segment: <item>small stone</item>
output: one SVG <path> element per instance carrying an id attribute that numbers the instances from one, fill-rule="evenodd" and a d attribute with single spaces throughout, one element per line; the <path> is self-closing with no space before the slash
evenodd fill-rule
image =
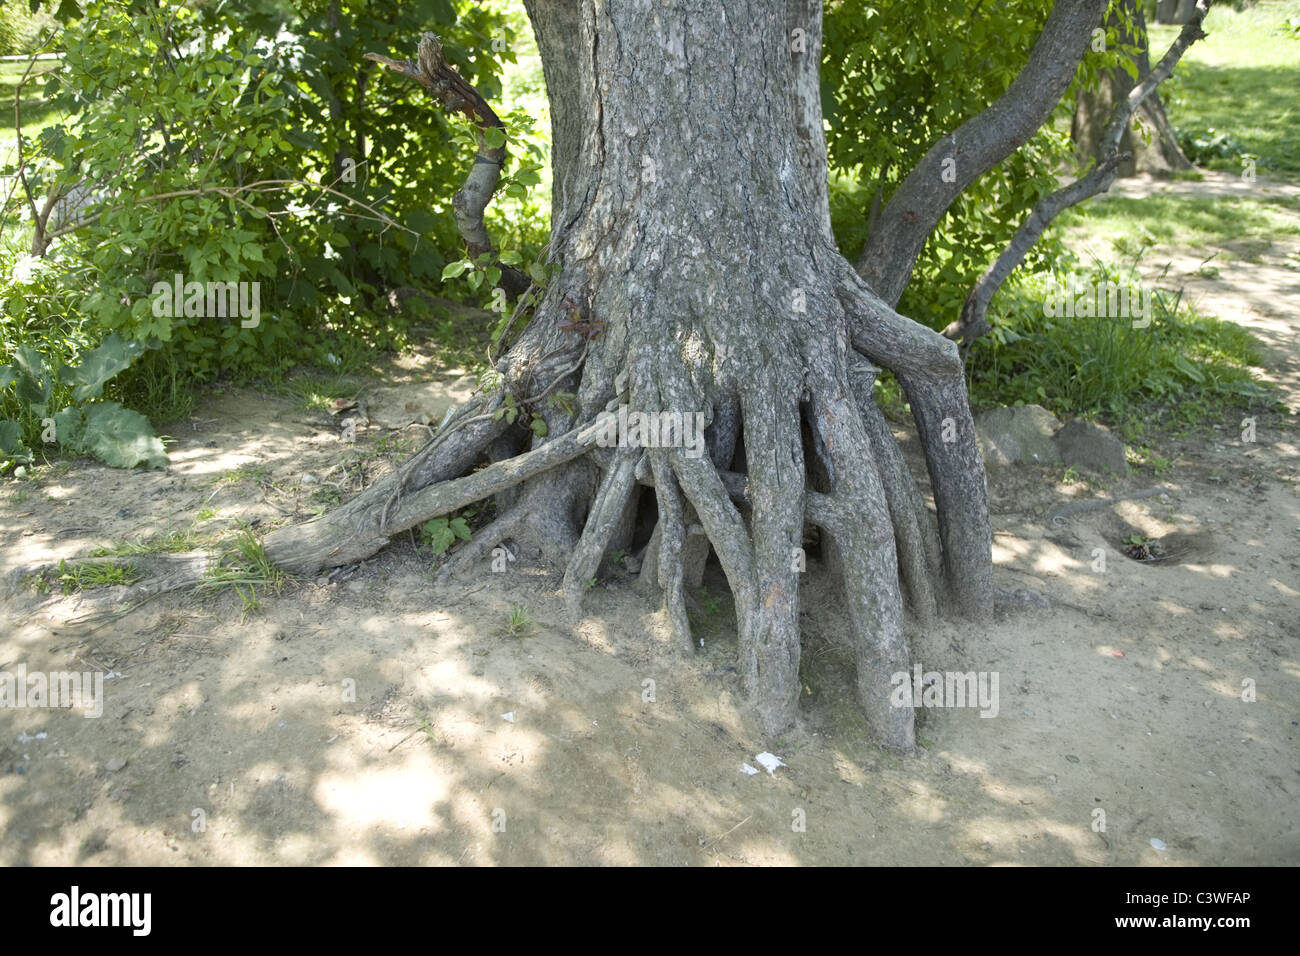
<path id="1" fill-rule="evenodd" d="M 1055 445 L 1060 459 L 1064 464 L 1095 473 L 1111 472 L 1122 475 L 1127 473 L 1125 444 L 1103 427 L 1076 419 L 1069 422 L 1055 435 Z"/>
<path id="2" fill-rule="evenodd" d="M 114 757 L 105 764 L 105 770 L 111 773 L 116 773 L 125 767 L 127 762 L 124 758 L 118 757 Z"/>
<path id="3" fill-rule="evenodd" d="M 1060 421 L 1046 409 L 1036 405 L 995 408 L 975 416 L 974 424 L 982 455 L 987 465 L 1009 465 L 1029 463 L 1047 464 L 1056 459 L 1056 452 L 1052 436 L 1061 426 Z"/>
<path id="4" fill-rule="evenodd" d="M 1080 762 L 1080 758 L 1078 756 L 1071 754 L 1066 754 L 1065 759 L 1069 762 L 1077 764 Z"/>

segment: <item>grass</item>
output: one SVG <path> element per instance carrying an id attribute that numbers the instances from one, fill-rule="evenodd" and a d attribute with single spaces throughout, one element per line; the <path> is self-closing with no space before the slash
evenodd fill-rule
<path id="1" fill-rule="evenodd" d="M 41 594 L 48 593 L 54 583 L 58 583 L 65 594 L 105 587 L 133 584 L 141 578 L 138 570 L 132 562 L 103 562 L 70 564 L 61 560 L 56 571 L 42 572 L 31 576 L 27 583 Z"/>
<path id="2" fill-rule="evenodd" d="M 1277 178 L 1300 179 L 1300 99 L 1295 92 L 1300 85 L 1300 30 L 1290 25 L 1292 19 L 1300 20 L 1300 0 L 1256 3 L 1239 11 L 1228 4 L 1215 4 L 1204 23 L 1208 38 L 1192 46 L 1177 66 L 1173 78 L 1162 89 L 1172 124 L 1185 134 L 1224 132 L 1245 152 L 1258 157 L 1258 173 Z M 1153 62 L 1178 34 L 1178 26 L 1149 25 Z M 1202 165 L 1231 172 L 1241 173 L 1240 155 L 1197 157 Z"/>
<path id="3" fill-rule="evenodd" d="M 310 410 L 330 411 L 335 400 L 355 398 L 360 388 L 353 376 L 317 371 L 306 371 L 285 380 L 272 388 L 274 392 L 296 402 L 300 407 Z"/>
<path id="4" fill-rule="evenodd" d="M 1130 318 L 1053 318 L 1044 314 L 1043 304 L 1056 287 L 1048 277 L 1041 276 L 1022 282 L 997 303 L 994 332 L 975 343 L 968 359 L 972 404 L 981 407 L 1002 404 L 1040 404 L 1058 415 L 1106 418 L 1140 435 L 1142 420 L 1165 418 L 1192 424 L 1268 397 L 1251 368 L 1262 361 L 1255 338 L 1245 328 L 1193 312 L 1177 293 L 1155 292 L 1150 326 L 1135 329 Z M 1082 278 L 1089 284 L 1110 281 L 1125 285 L 1135 278 L 1100 265 Z"/>
<path id="5" fill-rule="evenodd" d="M 1064 213 L 1053 227 L 1065 229 L 1067 242 L 1074 248 L 1095 248 L 1100 241 L 1110 242 L 1121 255 L 1131 256 L 1138 253 L 1143 245 L 1174 245 L 1211 247 L 1225 250 L 1225 258 L 1252 258 L 1251 254 L 1241 255 L 1243 244 L 1262 252 L 1279 236 L 1300 237 L 1300 218 L 1288 213 L 1295 205 L 1289 199 L 1192 196 L 1154 195 L 1142 198 L 1115 196 L 1100 197 Z"/>
<path id="6" fill-rule="evenodd" d="M 527 608 L 521 605 L 512 605 L 507 619 L 506 632 L 513 637 L 521 638 L 533 628 L 534 624 Z"/>
<path id="7" fill-rule="evenodd" d="M 209 593 L 233 590 L 242 601 L 245 614 L 260 609 L 261 603 L 257 596 L 257 589 L 278 592 L 287 580 L 286 574 L 269 560 L 260 542 L 252 532 L 245 527 L 236 536 L 233 546 L 205 576 L 196 589 Z"/>
<path id="8" fill-rule="evenodd" d="M 220 488 L 232 487 L 247 481 L 255 483 L 262 483 L 269 477 L 271 469 L 266 465 L 243 465 L 233 470 L 209 479 L 206 484 Z"/>
<path id="9" fill-rule="evenodd" d="M 149 555 L 165 553 L 177 553 L 201 549 L 212 542 L 211 537 L 198 535 L 192 529 L 165 532 L 152 538 L 130 541 L 108 548 L 98 549 L 92 552 L 91 557 Z"/>

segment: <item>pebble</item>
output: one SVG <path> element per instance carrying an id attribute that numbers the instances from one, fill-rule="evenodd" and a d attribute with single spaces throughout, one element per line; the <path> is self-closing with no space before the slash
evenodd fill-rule
<path id="1" fill-rule="evenodd" d="M 115 773 L 126 767 L 127 762 L 124 758 L 116 757 L 109 760 L 105 765 L 106 772 Z"/>

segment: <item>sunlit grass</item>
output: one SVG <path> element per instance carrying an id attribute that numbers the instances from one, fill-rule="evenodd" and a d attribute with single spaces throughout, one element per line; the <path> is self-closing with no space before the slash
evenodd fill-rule
<path id="1" fill-rule="evenodd" d="M 1258 157 L 1258 173 L 1278 178 L 1300 179 L 1300 36 L 1300 28 L 1290 22 L 1300 23 L 1300 0 L 1257 3 L 1239 11 L 1226 3 L 1215 4 L 1204 23 L 1208 38 L 1194 45 L 1182 58 L 1171 81 L 1161 88 L 1172 124 L 1185 133 L 1226 133 L 1242 150 Z M 1150 37 L 1153 62 L 1176 37 L 1179 27 L 1150 25 Z M 1242 169 L 1239 155 L 1200 159 L 1204 166 L 1240 173 Z"/>

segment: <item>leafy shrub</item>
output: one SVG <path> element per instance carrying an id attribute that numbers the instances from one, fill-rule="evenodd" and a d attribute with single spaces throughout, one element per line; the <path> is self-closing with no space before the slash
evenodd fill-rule
<path id="1" fill-rule="evenodd" d="M 1138 285 L 1138 275 L 1100 267 L 1092 270 L 1056 276 L 1037 275 L 998 300 L 991 312 L 992 331 L 973 345 L 967 362 L 973 405 L 1040 404 L 1061 415 L 1103 415 L 1120 421 L 1135 416 L 1145 405 L 1161 405 L 1186 418 L 1209 411 L 1261 400 L 1269 394 L 1249 368 L 1261 360 L 1254 338 L 1244 328 L 1192 312 L 1178 294 L 1153 290 L 1150 326 L 1134 327 L 1133 317 L 1049 317 L 1043 304 L 1070 280 L 1088 288 L 1104 283 Z"/>

